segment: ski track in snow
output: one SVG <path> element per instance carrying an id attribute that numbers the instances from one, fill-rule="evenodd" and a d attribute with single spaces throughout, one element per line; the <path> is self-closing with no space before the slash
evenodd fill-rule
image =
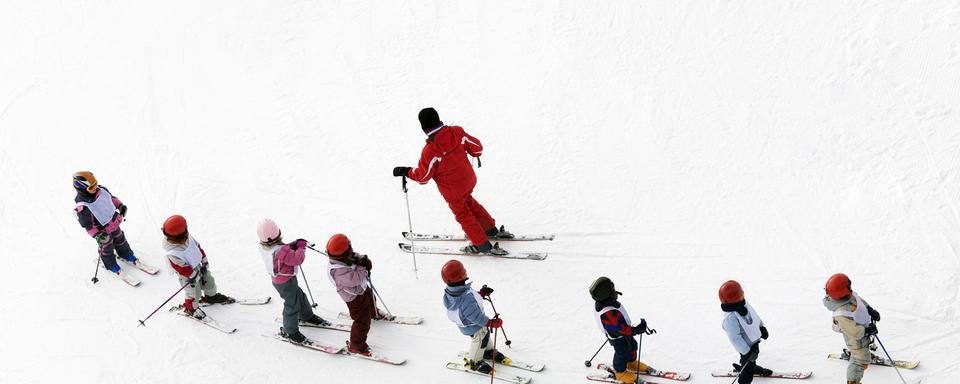
<path id="1" fill-rule="evenodd" d="M 595 325 L 587 286 L 601 274 L 613 278 L 634 318 L 644 317 L 661 333 L 643 339 L 642 360 L 660 369 L 691 371 L 691 383 L 724 382 L 708 375 L 738 358 L 721 329 L 716 289 L 726 279 L 738 279 L 772 334 L 762 345 L 761 365 L 777 370 L 813 370 L 808 384 L 843 382 L 846 365 L 824 358 L 844 346 L 820 302 L 824 280 L 837 270 L 851 274 L 856 290 L 882 312 L 881 337 L 896 359 L 921 359 L 919 368 L 903 372 L 908 380 L 947 384 L 960 382 L 960 129 L 960 4 L 947 1 L 811 3 L 654 1 L 641 4 L 527 1 L 522 3 L 393 2 L 386 4 L 284 1 L 222 5 L 211 3 L 97 3 L 7 2 L 0 6 L 0 167 L 6 198 L 0 200 L 0 235 L 9 270 L 0 297 L 0 383 L 149 383 L 203 376 L 209 382 L 254 383 L 392 381 L 400 383 L 480 383 L 486 380 L 444 369 L 470 342 L 446 319 L 438 270 L 448 257 L 417 254 L 419 273 L 414 275 L 412 257 L 395 249 L 408 220 L 399 181 L 388 173 L 395 165 L 414 165 L 424 140 L 414 115 L 422 107 L 435 106 L 446 123 L 462 126 L 486 145 L 474 196 L 503 224 L 516 233 L 558 233 L 554 242 L 503 244 L 512 251 L 547 251 L 551 257 L 539 262 L 462 257 L 476 286 L 489 284 L 513 345 L 503 352 L 520 360 L 547 363 L 533 383 L 580 383 L 593 370 L 582 366 L 603 339 Z M 287 239 L 308 238 L 322 245 L 331 234 L 345 232 L 374 262 L 373 278 L 392 312 L 424 316 L 422 326 L 374 324 L 369 340 L 378 353 L 409 360 L 400 368 L 293 347 L 260 336 L 277 330 L 282 303 L 266 277 L 256 249 L 255 222 L 268 215 L 280 224 Z M 187 216 L 192 234 L 204 245 L 221 292 L 241 298 L 274 296 L 269 305 L 207 308 L 209 316 L 240 329 L 230 336 L 167 312 L 179 295 L 140 328 L 137 323 L 179 287 L 161 254 L 159 226 L 174 212 Z M 89 169 L 130 208 L 123 230 L 142 258 L 162 270 L 156 277 L 122 266 L 144 283 L 136 289 L 102 273 L 96 286 L 90 282 L 96 247 L 74 220 L 70 174 Z M 415 231 L 454 233 L 459 230 L 434 185 L 411 185 L 409 195 Z M 321 316 L 331 319 L 346 308 L 324 276 L 326 261 L 310 253 L 304 267 Z M 863 382 L 889 384 L 900 382 L 891 368 L 870 367 Z M 340 345 L 348 334 L 307 328 L 304 333 L 321 342 Z M 613 352 L 607 347 L 594 362 L 609 361 Z"/>

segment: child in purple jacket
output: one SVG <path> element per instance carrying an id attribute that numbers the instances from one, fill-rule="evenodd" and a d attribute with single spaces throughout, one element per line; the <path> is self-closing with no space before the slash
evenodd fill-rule
<path id="1" fill-rule="evenodd" d="M 354 252 L 349 238 L 342 234 L 336 234 L 329 239 L 326 250 L 329 257 L 328 276 L 336 288 L 337 292 L 348 306 L 350 316 L 353 321 L 351 329 L 350 339 L 347 344 L 348 352 L 370 356 L 369 346 L 366 342 L 372 319 L 384 320 L 389 316 L 379 313 L 369 279 L 372 263 L 368 257 Z"/>

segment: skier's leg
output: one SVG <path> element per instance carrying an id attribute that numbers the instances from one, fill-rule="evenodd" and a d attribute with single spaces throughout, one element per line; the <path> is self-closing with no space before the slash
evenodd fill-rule
<path id="1" fill-rule="evenodd" d="M 110 234 L 110 236 L 114 244 L 115 249 L 117 253 L 118 257 L 125 259 L 132 262 L 136 260 L 136 258 L 128 242 L 126 241 L 124 232 L 119 228 L 118 228 Z"/>
<path id="2" fill-rule="evenodd" d="M 750 351 L 746 354 L 741 356 L 739 363 L 741 367 L 740 374 L 737 381 L 740 384 L 748 384 L 752 383 L 754 376 L 755 362 L 759 353 L 758 342 L 752 346 Z"/>
<path id="3" fill-rule="evenodd" d="M 637 374 L 627 369 L 628 362 L 637 360 L 637 345 L 635 340 L 631 337 L 622 337 L 615 340 L 611 340 L 610 344 L 614 347 L 613 368 L 615 372 L 615 378 L 622 382 L 629 383 L 633 383 L 637 381 Z"/>
<path id="4" fill-rule="evenodd" d="M 367 289 L 363 294 L 358 296 L 352 301 L 347 303 L 348 308 L 351 318 L 353 321 L 350 334 L 350 348 L 356 351 L 367 351 L 369 347 L 366 341 L 371 325 L 371 318 L 373 314 L 371 310 L 373 299 L 371 290 Z"/>
<path id="5" fill-rule="evenodd" d="M 489 339 L 489 333 L 487 327 L 483 327 L 473 335 L 469 351 L 469 357 L 471 362 L 482 361 L 484 351 L 488 349 Z"/>
<path id="6" fill-rule="evenodd" d="M 218 291 L 214 276 L 209 271 L 205 272 L 200 279 L 200 287 L 204 296 L 215 296 L 218 292 Z"/>
<path id="7" fill-rule="evenodd" d="M 113 239 L 111 238 L 103 243 L 98 243 L 98 252 L 102 262 L 104 266 L 107 270 L 114 271 L 119 271 L 119 266 L 117 263 L 114 253 L 114 246 Z"/>
<path id="8" fill-rule="evenodd" d="M 496 222 L 483 206 L 472 197 L 472 191 L 471 194 L 466 195 L 465 200 L 469 209 L 481 227 L 489 235 L 491 230 L 496 230 Z"/>
<path id="9" fill-rule="evenodd" d="M 444 197 L 455 216 L 456 220 L 461 226 L 471 243 L 476 246 L 482 245 L 488 241 L 487 235 L 468 206 L 467 199 L 469 195 L 452 196 L 444 195 Z"/>
<path id="10" fill-rule="evenodd" d="M 289 336 L 296 337 L 300 334 L 299 330 L 300 296 L 302 292 L 297 285 L 295 277 L 282 284 L 273 284 L 279 295 L 283 299 L 284 303 L 282 312 L 283 316 L 283 331 Z"/>
<path id="11" fill-rule="evenodd" d="M 859 383 L 863 376 L 864 372 L 869 365 L 871 357 L 869 349 L 865 346 L 864 348 L 854 349 L 850 349 L 850 362 L 847 369 L 847 378 L 848 382 Z"/>

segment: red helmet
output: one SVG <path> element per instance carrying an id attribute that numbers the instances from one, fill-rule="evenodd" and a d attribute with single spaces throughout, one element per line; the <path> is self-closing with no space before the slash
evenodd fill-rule
<path id="1" fill-rule="evenodd" d="M 441 277 L 446 284 L 456 283 L 465 281 L 467 278 L 467 273 L 462 263 L 457 260 L 450 260 L 442 266 L 441 273 Z"/>
<path id="2" fill-rule="evenodd" d="M 737 281 L 729 280 L 722 284 L 719 290 L 719 297 L 722 304 L 732 304 L 744 300 L 744 293 L 741 286 Z"/>
<path id="3" fill-rule="evenodd" d="M 168 218 L 163 224 L 162 229 L 163 234 L 168 237 L 176 237 L 181 236 L 187 232 L 187 225 L 186 221 L 184 217 L 180 215 L 173 215 Z"/>
<path id="4" fill-rule="evenodd" d="M 328 241 L 326 248 L 328 256 L 337 257 L 342 256 L 348 252 L 352 247 L 351 242 L 347 236 L 338 233 L 332 236 Z"/>
<path id="5" fill-rule="evenodd" d="M 849 297 L 852 293 L 851 287 L 852 283 L 848 276 L 842 273 L 838 273 L 831 276 L 826 283 L 825 290 L 829 297 L 834 300 L 840 300 Z"/>

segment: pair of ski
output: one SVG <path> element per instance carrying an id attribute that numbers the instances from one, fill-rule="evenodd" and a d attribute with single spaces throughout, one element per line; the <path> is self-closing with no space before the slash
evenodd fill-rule
<path id="1" fill-rule="evenodd" d="M 263 335 L 266 337 L 271 337 L 277 340 L 289 343 L 301 347 L 330 354 L 340 355 L 344 355 L 363 359 L 393 365 L 403 365 L 407 361 L 404 359 L 396 359 L 373 353 L 368 355 L 350 352 L 345 346 L 338 347 L 319 343 L 308 338 L 301 342 L 296 342 L 278 333 L 270 335 Z"/>
<path id="2" fill-rule="evenodd" d="M 158 275 L 159 269 L 153 266 L 144 263 L 138 257 L 137 261 L 132 263 L 122 258 L 117 260 L 134 267 L 150 275 Z M 117 273 L 110 272 L 109 269 L 106 273 L 117 277 L 130 286 L 136 287 L 141 284 L 142 281 L 128 274 L 121 268 Z"/>
<path id="3" fill-rule="evenodd" d="M 903 369 L 914 369 L 919 365 L 920 361 L 892 360 L 873 355 L 872 365 L 891 367 L 895 367 Z M 843 353 L 830 353 L 827 357 L 828 359 L 849 361 L 850 355 L 848 351 L 844 349 Z"/>
<path id="4" fill-rule="evenodd" d="M 178 305 L 171 307 L 168 311 L 193 320 L 224 333 L 231 334 L 236 332 L 237 328 L 218 321 L 214 319 L 207 314 L 199 318 L 185 313 L 183 304 Z M 247 299 L 235 299 L 231 302 L 221 303 L 207 303 L 201 302 L 198 307 L 203 308 L 218 305 L 229 305 L 233 304 L 246 305 L 264 305 L 272 301 L 270 296 L 265 298 Z"/>
<path id="5" fill-rule="evenodd" d="M 399 248 L 403 251 L 409 253 L 434 254 L 461 256 L 486 256 L 511 259 L 536 260 L 538 261 L 546 259 L 548 254 L 544 252 L 529 252 L 511 253 L 501 249 L 506 254 L 484 253 L 477 254 L 468 252 L 463 249 L 438 247 L 416 246 L 412 244 L 402 243 L 398 243 Z M 467 241 L 466 237 L 462 235 L 440 234 L 426 234 L 407 232 L 402 232 L 404 238 L 412 242 L 421 241 Z M 545 235 L 530 235 L 526 236 L 520 235 L 510 238 L 490 239 L 497 241 L 552 241 L 556 235 L 550 234 Z"/>
<path id="6" fill-rule="evenodd" d="M 529 363 L 517 360 L 511 359 L 507 362 L 496 362 L 495 365 L 491 359 L 484 359 L 489 363 L 494 364 L 495 370 L 492 374 L 494 379 L 517 384 L 527 384 L 533 381 L 531 377 L 520 376 L 507 373 L 502 373 L 496 370 L 496 367 L 504 366 L 532 372 L 541 372 L 546 366 L 541 363 Z M 459 352 L 459 357 L 463 360 L 460 362 L 448 362 L 445 366 L 449 369 L 473 374 L 483 376 L 490 377 L 491 374 L 486 374 L 470 369 L 464 362 L 469 354 L 469 352 Z"/>
<path id="7" fill-rule="evenodd" d="M 339 331 L 346 332 L 351 332 L 352 322 L 340 323 L 342 322 L 332 322 L 326 321 L 322 324 L 315 324 L 299 321 L 299 326 L 304 327 Z M 406 325 L 417 325 L 421 324 L 423 320 L 421 317 L 413 316 L 393 316 L 393 319 L 373 319 L 373 321 L 378 322 Z M 337 315 L 339 319 L 350 320 L 351 318 L 348 312 L 341 312 Z M 282 318 L 276 318 L 275 322 L 283 324 Z"/>
<path id="8" fill-rule="evenodd" d="M 629 384 L 634 384 L 632 383 L 624 383 L 615 379 L 615 370 L 607 364 L 601 363 L 596 366 L 597 370 L 605 371 L 602 373 L 587 375 L 587 380 L 600 382 Z M 685 381 L 692 377 L 690 373 L 683 372 L 663 371 L 658 371 L 654 373 L 639 373 L 640 375 L 660 378 L 677 381 Z M 649 381 L 641 380 L 640 383 L 655 384 L 655 383 Z"/>
<path id="9" fill-rule="evenodd" d="M 631 384 L 633 383 L 623 383 L 615 378 L 615 374 L 613 368 L 608 365 L 602 363 L 597 365 L 597 369 L 605 371 L 606 373 L 589 375 L 587 379 L 593 381 L 612 383 Z M 647 376 L 660 378 L 677 381 L 686 381 L 691 377 L 691 373 L 664 371 L 659 371 L 655 373 L 640 373 L 641 376 Z M 782 372 L 775 372 L 771 375 L 767 376 L 762 376 L 768 378 L 795 379 L 805 379 L 811 376 L 813 372 L 798 372 L 794 373 Z M 739 372 L 729 371 L 713 371 L 710 376 L 717 377 L 737 377 Z M 645 380 L 640 383 L 652 384 L 656 384 Z M 758 374 L 754 377 L 761 377 Z"/>

